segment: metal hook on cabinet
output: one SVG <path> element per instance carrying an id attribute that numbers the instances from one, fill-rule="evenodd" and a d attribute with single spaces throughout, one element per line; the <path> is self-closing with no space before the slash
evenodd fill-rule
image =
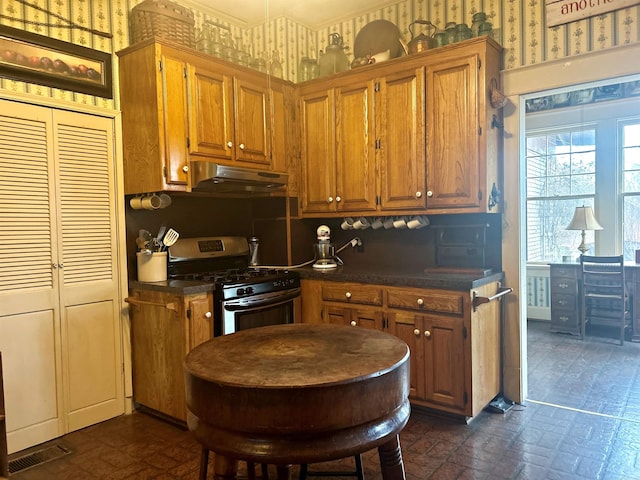
<path id="1" fill-rule="evenodd" d="M 496 114 L 493 114 L 492 118 L 491 127 L 492 128 L 500 128 L 500 129 L 504 128 L 504 123 L 499 121 Z"/>

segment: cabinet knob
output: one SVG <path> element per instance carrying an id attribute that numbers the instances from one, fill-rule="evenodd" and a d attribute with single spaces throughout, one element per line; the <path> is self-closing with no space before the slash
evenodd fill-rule
<path id="1" fill-rule="evenodd" d="M 190 168 L 186 165 L 184 166 L 183 166 L 182 170 L 184 173 L 188 173 L 189 169 Z"/>
<path id="2" fill-rule="evenodd" d="M 245 149 L 245 144 L 241 143 L 240 142 L 239 147 L 242 151 L 243 150 Z"/>
<path id="3" fill-rule="evenodd" d="M 346 298 L 349 299 L 350 299 L 352 295 L 351 292 L 346 292 L 345 295 Z"/>
<path id="4" fill-rule="evenodd" d="M 427 191 L 427 197 L 433 197 L 433 192 L 431 191 Z"/>
<path id="5" fill-rule="evenodd" d="M 341 201 L 341 197 L 340 196 L 336 196 L 336 202 L 340 202 Z"/>
<path id="6" fill-rule="evenodd" d="M 416 198 L 420 198 L 422 197 L 422 193 L 421 191 L 417 191 L 415 195 Z"/>
<path id="7" fill-rule="evenodd" d="M 227 147 L 230 148 L 234 147 L 233 146 L 233 143 L 230 141 L 227 142 Z"/>
<path id="8" fill-rule="evenodd" d="M 414 331 L 413 332 L 415 336 L 420 336 L 420 332 L 421 333 L 419 329 L 414 329 Z"/>
<path id="9" fill-rule="evenodd" d="M 209 319 L 212 318 L 212 313 L 209 311 L 208 311 L 204 314 L 205 318 Z"/>
<path id="10" fill-rule="evenodd" d="M 350 325 L 355 327 L 356 325 L 357 327 L 357 322 L 354 320 L 353 319 L 350 323 Z"/>
<path id="11" fill-rule="evenodd" d="M 424 332 L 424 336 L 427 338 L 429 338 L 431 336 L 431 332 L 427 330 Z"/>
<path id="12" fill-rule="evenodd" d="M 333 197 L 328 197 L 328 203 L 333 203 L 333 199 L 334 201 Z"/>
<path id="13" fill-rule="evenodd" d="M 417 305 L 419 306 L 423 306 L 424 304 L 424 300 L 421 298 L 420 297 L 417 301 Z"/>

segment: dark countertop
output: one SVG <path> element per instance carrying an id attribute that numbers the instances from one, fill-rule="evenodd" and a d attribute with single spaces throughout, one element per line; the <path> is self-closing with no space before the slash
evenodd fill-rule
<path id="1" fill-rule="evenodd" d="M 467 291 L 492 282 L 504 280 L 504 273 L 500 272 L 478 277 L 478 274 L 466 273 L 453 273 L 414 271 L 402 271 L 383 269 L 374 266 L 370 267 L 352 267 L 345 265 L 332 270 L 319 270 L 308 267 L 297 269 L 302 279 L 315 279 L 340 282 L 353 282 L 377 284 L 389 286 L 401 286 L 423 288 L 431 288 L 462 291 Z"/>
<path id="2" fill-rule="evenodd" d="M 175 294 L 180 296 L 187 295 L 211 292 L 216 288 L 212 282 L 177 280 L 170 280 L 158 282 L 140 282 L 133 280 L 129 280 L 129 290 L 149 290 Z"/>

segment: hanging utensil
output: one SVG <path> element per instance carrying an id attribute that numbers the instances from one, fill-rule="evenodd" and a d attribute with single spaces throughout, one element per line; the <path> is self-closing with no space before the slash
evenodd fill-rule
<path id="1" fill-rule="evenodd" d="M 166 247 L 169 247 L 173 245 L 177 241 L 179 237 L 179 233 L 173 229 L 169 228 L 162 240 L 163 247 L 163 251 Z"/>
<path id="2" fill-rule="evenodd" d="M 167 228 L 165 224 L 162 224 L 160 228 L 156 237 L 156 241 L 159 246 L 165 234 Z"/>

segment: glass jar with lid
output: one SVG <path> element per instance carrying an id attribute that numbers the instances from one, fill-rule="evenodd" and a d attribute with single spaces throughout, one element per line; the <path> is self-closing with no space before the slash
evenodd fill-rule
<path id="1" fill-rule="evenodd" d="M 462 23 L 457 25 L 456 24 L 455 31 L 455 38 L 454 36 L 456 42 L 462 41 L 468 39 L 472 37 L 472 31 L 466 24 Z"/>
<path id="2" fill-rule="evenodd" d="M 445 32 L 446 44 L 451 44 L 455 42 L 455 33 L 456 23 L 454 22 L 447 22 L 445 25 Z"/>
<path id="3" fill-rule="evenodd" d="M 479 36 L 480 25 L 487 20 L 487 15 L 483 12 L 476 12 L 472 17 L 472 24 L 471 26 L 472 36 L 475 37 Z"/>

